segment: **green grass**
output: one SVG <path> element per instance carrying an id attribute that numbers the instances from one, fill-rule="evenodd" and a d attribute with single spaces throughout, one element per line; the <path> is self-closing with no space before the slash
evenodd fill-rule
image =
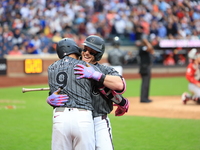
<path id="1" fill-rule="evenodd" d="M 116 150 L 200 150 L 199 140 L 200 136 L 199 126 L 200 120 L 171 119 L 161 118 L 127 116 L 119 117 L 110 116 L 112 123 L 113 135 L 113 139 Z"/>
<path id="2" fill-rule="evenodd" d="M 169 78 L 152 78 L 150 84 L 150 94 L 151 96 L 155 96 L 170 95 L 170 96 L 177 95 L 181 95 L 184 91 L 188 91 L 188 83 L 185 77 L 173 77 Z M 141 80 L 139 79 L 135 79 L 137 80 L 126 80 L 127 85 L 127 89 L 125 93 L 123 95 L 127 97 L 135 96 L 139 96 L 140 94 L 140 90 Z"/>
<path id="3" fill-rule="evenodd" d="M 48 93 L 47 91 L 22 93 L 21 91 L 22 87 L 13 87 L 11 88 L 0 88 L 0 150 L 50 150 L 52 125 L 52 108 L 46 104 L 46 99 Z M 200 148 L 199 142 L 200 136 L 200 132 L 199 128 L 200 120 L 184 119 L 169 119 L 165 118 L 143 117 L 130 116 L 116 117 L 111 114 L 109 114 L 112 125 L 113 139 L 115 150 L 199 150 Z M 177 77 L 175 78 L 155 78 L 151 80 L 150 95 L 154 96 L 159 95 L 180 95 L 182 92 L 187 91 L 187 82 L 184 77 Z M 139 96 L 140 86 L 140 79 L 135 80 L 126 80 L 127 84 L 127 90 L 124 94 L 125 97 Z M 10 105 L 15 105 L 17 109 L 5 109 L 4 107 Z M 46 85 L 38 85 L 36 86 L 29 86 L 32 87 L 46 87 Z"/>

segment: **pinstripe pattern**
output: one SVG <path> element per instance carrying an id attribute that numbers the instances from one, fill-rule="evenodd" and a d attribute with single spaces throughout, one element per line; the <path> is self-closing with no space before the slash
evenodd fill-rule
<path id="1" fill-rule="evenodd" d="M 109 114 L 113 109 L 113 102 L 111 100 L 107 99 L 98 92 L 98 89 L 96 85 L 95 88 L 92 89 L 95 89 L 92 93 L 93 104 L 92 104 L 94 108 L 93 115 L 93 117 L 96 117 L 101 116 L 107 114 Z M 106 75 L 114 75 L 119 76 L 119 73 L 111 67 L 99 64 L 94 65 L 99 69 L 99 71 L 105 74 Z"/>
<path id="2" fill-rule="evenodd" d="M 69 97 L 69 101 L 64 105 L 67 107 L 81 108 L 89 110 L 93 110 L 92 103 L 91 95 L 92 89 L 93 86 L 91 81 L 88 79 L 76 79 L 77 76 L 80 76 L 78 75 L 74 75 L 74 68 L 76 64 L 81 64 L 85 65 L 87 64 L 83 61 L 77 60 L 66 56 L 66 57 L 57 61 L 48 67 L 48 81 L 50 89 L 51 94 L 52 93 L 62 86 L 63 90 L 59 93 L 62 94 L 67 94 Z"/>

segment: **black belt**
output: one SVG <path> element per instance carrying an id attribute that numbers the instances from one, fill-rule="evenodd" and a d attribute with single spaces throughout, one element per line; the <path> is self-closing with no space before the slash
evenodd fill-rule
<path id="1" fill-rule="evenodd" d="M 64 107 L 56 107 L 55 110 L 55 112 L 64 112 L 66 110 L 71 111 L 77 109 L 75 110 L 84 111 L 88 111 L 85 109 L 80 108 L 76 108 Z"/>
<path id="2" fill-rule="evenodd" d="M 107 115 L 103 115 L 101 116 L 97 116 L 99 117 L 103 120 L 107 118 Z M 96 118 L 98 117 L 93 117 Z"/>
<path id="3" fill-rule="evenodd" d="M 102 116 L 101 117 L 102 120 L 107 118 L 107 115 L 104 115 Z"/>

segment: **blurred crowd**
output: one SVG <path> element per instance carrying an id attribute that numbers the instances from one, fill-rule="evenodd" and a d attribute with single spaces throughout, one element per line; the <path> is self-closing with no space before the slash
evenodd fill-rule
<path id="1" fill-rule="evenodd" d="M 110 39 L 115 36 L 119 36 L 122 42 L 126 40 L 133 43 L 137 40 L 140 40 L 143 33 L 147 35 L 154 47 L 158 44 L 160 39 L 199 39 L 200 31 L 200 0 L 118 0 L 0 0 L 0 57 L 2 57 L 6 54 L 12 55 L 33 54 L 41 54 L 39 55 L 55 53 L 56 43 L 62 38 L 66 37 L 73 38 L 81 47 L 81 44 L 88 35 L 95 34 L 104 38 L 107 43 Z"/>

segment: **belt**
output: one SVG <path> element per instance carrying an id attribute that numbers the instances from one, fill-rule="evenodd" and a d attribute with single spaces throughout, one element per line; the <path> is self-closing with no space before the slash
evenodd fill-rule
<path id="1" fill-rule="evenodd" d="M 59 112 L 70 111 L 76 110 L 81 111 L 88 111 L 86 109 L 78 108 L 62 107 L 56 107 L 55 110 L 55 112 Z"/>
<path id="2" fill-rule="evenodd" d="M 101 117 L 102 120 L 107 118 L 107 115 L 104 115 L 102 116 Z"/>
<path id="3" fill-rule="evenodd" d="M 107 115 L 101 115 L 103 116 L 94 117 L 94 119 L 97 118 L 95 119 L 99 118 L 102 120 L 106 119 L 107 117 Z M 100 119 L 98 119 L 98 120 L 99 120 Z"/>

